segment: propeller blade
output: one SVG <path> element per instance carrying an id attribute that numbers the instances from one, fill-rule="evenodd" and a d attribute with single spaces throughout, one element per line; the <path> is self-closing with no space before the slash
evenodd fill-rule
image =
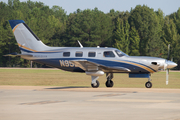
<path id="1" fill-rule="evenodd" d="M 166 69 L 166 85 L 168 85 L 169 72 L 169 69 Z"/>
<path id="2" fill-rule="evenodd" d="M 167 59 L 164 64 L 164 72 L 167 68 L 168 64 L 167 63 Z"/>
<path id="3" fill-rule="evenodd" d="M 168 55 L 167 60 L 170 60 L 170 44 L 168 44 Z"/>

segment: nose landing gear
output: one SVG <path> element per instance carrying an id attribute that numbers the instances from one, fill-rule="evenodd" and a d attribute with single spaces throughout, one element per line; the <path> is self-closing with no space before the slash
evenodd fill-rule
<path id="1" fill-rule="evenodd" d="M 152 83 L 149 81 L 152 81 L 150 77 L 149 75 L 148 82 L 145 83 L 145 87 L 147 88 L 151 88 L 152 87 Z"/>

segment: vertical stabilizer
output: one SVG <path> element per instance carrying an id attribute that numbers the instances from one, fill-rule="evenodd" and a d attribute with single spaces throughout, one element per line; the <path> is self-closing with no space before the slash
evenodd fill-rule
<path id="1" fill-rule="evenodd" d="M 32 31 L 25 23 L 23 20 L 9 20 L 9 22 L 11 26 L 12 30 L 14 34 L 19 47 L 22 53 L 32 52 L 45 51 L 49 49 L 50 48 L 43 43 L 42 42 Z"/>

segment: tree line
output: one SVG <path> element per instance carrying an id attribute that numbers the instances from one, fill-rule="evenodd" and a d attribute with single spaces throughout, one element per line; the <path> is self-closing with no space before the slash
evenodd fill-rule
<path id="1" fill-rule="evenodd" d="M 133 56 L 152 56 L 156 57 L 167 58 L 168 50 L 168 44 L 171 44 L 170 51 L 170 57 L 174 62 L 178 63 L 178 67 L 175 69 L 180 69 L 180 8 L 175 12 L 169 15 L 165 16 L 162 10 L 158 9 L 157 11 L 145 5 L 138 5 L 133 9 L 129 11 L 124 11 L 122 12 L 112 9 L 107 13 L 101 12 L 98 8 L 82 10 L 78 9 L 74 12 L 67 15 L 65 11 L 62 7 L 56 6 L 50 8 L 41 2 L 34 2 L 29 0 L 25 2 L 21 2 L 18 0 L 8 0 L 8 3 L 0 2 L 0 66 L 3 67 L 14 67 L 12 66 L 29 67 L 30 65 L 30 61 L 24 60 L 18 57 L 13 58 L 7 57 L 2 56 L 9 53 L 20 52 L 14 36 L 10 26 L 7 20 L 20 19 L 25 21 L 26 23 L 32 30 L 46 45 L 51 46 L 55 46 L 78 47 L 77 39 L 86 47 L 94 47 L 98 46 L 103 47 L 113 47 L 117 48 L 121 50 L 127 54 Z"/>

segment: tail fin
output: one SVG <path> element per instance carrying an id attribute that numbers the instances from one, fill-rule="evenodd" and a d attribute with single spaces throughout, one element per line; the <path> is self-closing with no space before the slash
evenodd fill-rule
<path id="1" fill-rule="evenodd" d="M 9 20 L 9 22 L 13 31 L 14 34 L 19 47 L 22 53 L 36 52 L 40 51 L 44 51 L 48 50 L 49 47 L 47 46 L 43 43 L 42 42 L 31 30 L 25 23 L 23 20 Z"/>

